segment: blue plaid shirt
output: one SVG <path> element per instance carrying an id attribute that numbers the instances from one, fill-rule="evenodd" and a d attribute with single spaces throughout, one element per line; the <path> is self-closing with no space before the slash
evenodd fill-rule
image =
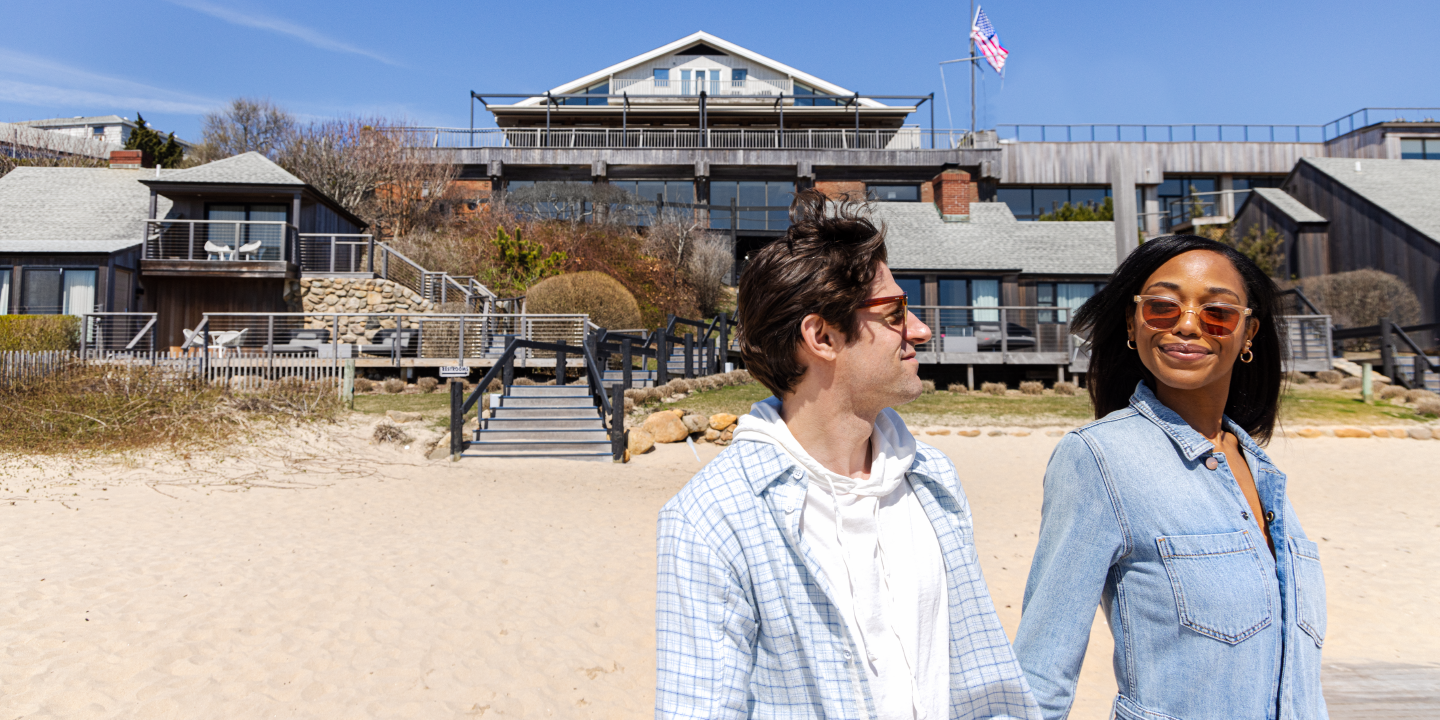
<path id="1" fill-rule="evenodd" d="M 833 592 L 798 529 L 808 481 L 805 471 L 777 447 L 743 440 L 726 449 L 689 482 L 661 511 L 658 527 L 657 679 L 656 718 L 870 719 L 876 714 L 857 648 L 831 598 Z M 950 719 L 1041 717 L 992 604 L 974 549 L 972 519 L 952 462 L 935 448 L 918 442 L 916 461 L 907 477 L 936 532 L 946 568 L 950 635 Z"/>

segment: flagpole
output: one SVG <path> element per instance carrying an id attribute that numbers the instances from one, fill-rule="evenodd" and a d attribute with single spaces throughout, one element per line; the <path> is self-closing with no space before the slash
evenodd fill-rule
<path id="1" fill-rule="evenodd" d="M 975 80 L 976 62 L 972 61 L 970 67 L 970 102 L 971 110 L 970 125 L 969 132 L 975 133 L 976 118 L 975 101 Z M 976 55 L 975 48 L 975 43 L 973 34 L 976 20 L 975 0 L 971 0 L 970 7 L 970 15 L 972 19 L 971 27 L 967 33 L 970 40 L 970 53 L 972 56 Z"/>

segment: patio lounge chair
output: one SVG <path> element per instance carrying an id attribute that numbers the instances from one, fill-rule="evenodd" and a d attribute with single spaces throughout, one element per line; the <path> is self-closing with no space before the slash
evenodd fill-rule
<path id="1" fill-rule="evenodd" d="M 256 241 L 240 246 L 237 252 L 242 259 L 250 260 L 254 260 L 256 255 L 263 245 L 263 241 Z"/>
<path id="2" fill-rule="evenodd" d="M 231 247 L 226 245 L 220 245 L 206 240 L 204 247 L 207 253 L 209 253 L 208 260 L 225 260 L 231 252 Z"/>
<path id="3" fill-rule="evenodd" d="M 395 355 L 404 356 L 410 354 L 419 331 L 415 329 L 381 329 L 373 338 L 371 343 L 358 345 L 358 350 L 362 353 L 376 355 Z"/>
<path id="4" fill-rule="evenodd" d="M 329 330 L 322 328 L 318 329 L 300 329 L 292 332 L 285 343 L 273 345 L 273 352 L 278 353 L 318 353 L 321 346 L 330 343 L 330 334 Z"/>

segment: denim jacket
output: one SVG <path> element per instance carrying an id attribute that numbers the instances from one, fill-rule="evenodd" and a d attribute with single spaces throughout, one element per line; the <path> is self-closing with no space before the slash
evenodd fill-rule
<path id="1" fill-rule="evenodd" d="M 740 441 L 723 451 L 662 508 L 658 524 L 657 664 L 656 719 L 860 720 L 874 717 L 873 700 L 853 642 L 832 599 L 833 591 L 800 531 L 799 522 L 809 480 L 807 473 L 785 454 L 770 444 Z M 992 604 L 976 555 L 970 509 L 948 457 L 920 442 L 908 479 L 937 534 L 945 564 L 950 635 L 950 720 L 1038 720 L 1039 713 Z"/>
<path id="2" fill-rule="evenodd" d="M 1328 714 L 1321 690 L 1321 652 L 1326 630 L 1325 587 L 1317 545 L 1307 539 L 1285 493 L 1286 478 L 1256 443 L 1227 417 L 1223 427 L 1236 435 L 1248 458 L 1274 546 L 1273 557 L 1230 468 L 1243 458 L 1226 458 L 1141 383 L 1129 406 L 1068 434 L 1055 449 L 1046 472 L 1040 538 L 1027 583 L 1015 650 L 1045 718 L 1064 718 L 1069 711 L 1098 602 L 1114 635 L 1114 669 L 1118 690 L 1112 715 L 1123 720 L 1323 720 Z"/>

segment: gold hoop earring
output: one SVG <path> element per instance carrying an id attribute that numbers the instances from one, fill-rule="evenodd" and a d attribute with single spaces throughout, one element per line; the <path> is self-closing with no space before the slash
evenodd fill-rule
<path id="1" fill-rule="evenodd" d="M 1253 351 L 1247 350 L 1242 353 L 1239 359 L 1243 363 L 1249 363 L 1253 361 L 1254 357 Z M 1249 357 L 1247 360 L 1247 354 Z"/>
<path id="2" fill-rule="evenodd" d="M 1136 346 L 1132 340 L 1127 340 L 1126 345 L 1128 349 L 1134 350 L 1138 348 Z"/>

